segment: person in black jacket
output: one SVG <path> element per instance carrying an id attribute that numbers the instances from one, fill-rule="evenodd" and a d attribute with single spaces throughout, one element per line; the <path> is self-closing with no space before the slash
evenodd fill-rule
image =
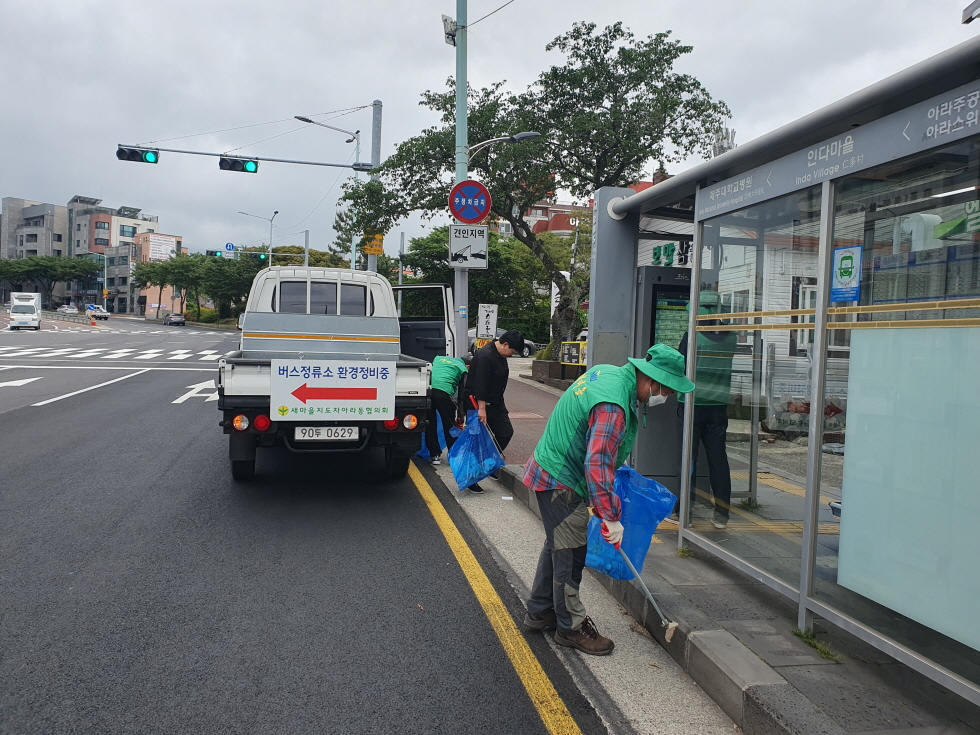
<path id="1" fill-rule="evenodd" d="M 513 436 L 514 432 L 504 400 L 504 394 L 509 378 L 509 368 L 506 359 L 524 349 L 524 340 L 520 331 L 512 330 L 505 333 L 495 340 L 475 352 L 466 382 L 466 393 L 473 396 L 477 404 L 479 419 L 489 428 L 495 439 L 498 447 L 502 453 Z M 484 492 L 478 484 L 468 488 L 474 493 Z"/>

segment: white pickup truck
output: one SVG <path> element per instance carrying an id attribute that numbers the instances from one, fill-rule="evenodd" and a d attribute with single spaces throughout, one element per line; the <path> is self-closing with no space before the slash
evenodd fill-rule
<path id="1" fill-rule="evenodd" d="M 386 279 L 372 272 L 325 268 L 285 266 L 265 268 L 255 276 L 241 324 L 241 350 L 219 361 L 218 402 L 224 433 L 228 434 L 232 476 L 239 481 L 254 477 L 257 448 L 282 447 L 297 453 L 361 452 L 371 447 L 383 447 L 386 473 L 394 478 L 406 474 L 411 456 L 419 450 L 430 407 L 430 363 L 437 354 L 455 354 L 452 326 L 452 295 L 448 286 L 437 284 L 392 287 Z M 401 289 L 399 301 L 414 317 L 400 317 L 393 291 Z"/>

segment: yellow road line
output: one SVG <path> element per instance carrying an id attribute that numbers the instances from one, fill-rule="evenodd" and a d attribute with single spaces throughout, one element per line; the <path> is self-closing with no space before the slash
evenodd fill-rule
<path id="1" fill-rule="evenodd" d="M 534 655 L 490 581 L 443 506 L 413 462 L 409 467 L 409 475 L 446 540 L 522 683 L 548 731 L 554 735 L 581 735 L 580 729 Z"/>

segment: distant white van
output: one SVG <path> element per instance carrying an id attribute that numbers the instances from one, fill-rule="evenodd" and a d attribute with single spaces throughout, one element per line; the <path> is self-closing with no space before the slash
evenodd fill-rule
<path id="1" fill-rule="evenodd" d="M 11 293 L 10 321 L 9 325 L 11 330 L 18 330 L 22 328 L 32 328 L 40 331 L 41 319 L 41 295 L 37 293 Z"/>

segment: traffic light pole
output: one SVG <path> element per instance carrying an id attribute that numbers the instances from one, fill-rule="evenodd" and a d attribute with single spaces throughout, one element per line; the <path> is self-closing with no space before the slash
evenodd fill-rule
<path id="1" fill-rule="evenodd" d="M 372 169 L 376 171 L 380 165 L 381 149 L 382 102 L 379 100 L 374 100 L 372 104 L 373 109 L 372 130 L 372 141 L 371 164 Z M 373 272 L 377 272 L 377 254 L 369 254 L 368 259 L 367 270 Z M 376 182 L 379 178 L 378 173 L 372 173 L 370 179 Z"/>
<path id="2" fill-rule="evenodd" d="M 467 94 L 468 90 L 467 71 L 467 0 L 457 0 L 456 37 L 456 166 L 456 184 L 468 180 L 468 127 Z M 454 289 L 456 336 L 456 356 L 461 357 L 467 352 L 468 346 L 467 332 L 468 328 L 468 268 L 457 268 L 455 272 Z"/>

